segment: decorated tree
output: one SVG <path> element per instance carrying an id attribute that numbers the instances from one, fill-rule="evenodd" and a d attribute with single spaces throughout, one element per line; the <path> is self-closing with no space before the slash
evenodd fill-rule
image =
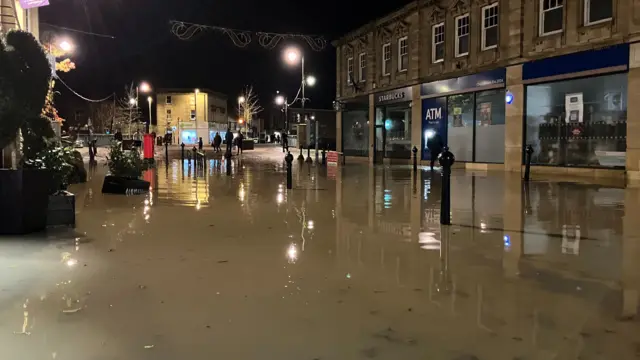
<path id="1" fill-rule="evenodd" d="M 259 105 L 259 101 L 257 95 L 251 86 L 245 88 L 239 98 L 238 107 L 238 116 L 240 116 L 245 124 L 245 135 L 252 126 L 254 118 L 262 111 L 262 107 Z"/>
<path id="2" fill-rule="evenodd" d="M 76 68 L 75 64 L 69 58 L 65 58 L 70 51 L 69 47 L 62 46 L 54 41 L 50 35 L 49 37 L 49 41 L 44 44 L 43 47 L 48 56 L 53 56 L 56 60 L 55 67 L 55 71 L 67 73 Z M 55 95 L 59 94 L 59 92 L 55 91 L 55 81 L 52 77 L 49 84 L 49 89 L 44 106 L 42 110 L 42 115 L 51 121 L 62 123 L 64 120 L 59 114 L 54 104 Z M 57 58 L 63 58 L 62 60 L 58 61 Z"/>

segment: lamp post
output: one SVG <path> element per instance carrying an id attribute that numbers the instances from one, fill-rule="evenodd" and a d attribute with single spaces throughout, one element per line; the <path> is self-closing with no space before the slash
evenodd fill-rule
<path id="1" fill-rule="evenodd" d="M 196 88 L 194 91 L 194 118 L 196 133 L 196 142 L 199 138 L 198 133 L 197 111 L 197 100 L 199 92 L 199 89 Z"/>
<path id="2" fill-rule="evenodd" d="M 146 133 L 149 133 L 149 128 L 152 122 L 152 102 L 153 100 L 151 96 L 148 96 L 147 101 L 148 101 L 149 109 L 149 121 L 146 127 Z"/>
<path id="3" fill-rule="evenodd" d="M 246 101 L 246 100 L 245 96 L 239 96 L 238 99 L 238 108 L 239 112 L 243 112 L 240 114 L 238 114 L 240 118 L 238 122 L 240 126 L 239 132 L 243 132 L 242 131 L 243 118 L 247 119 L 249 115 L 245 113 L 247 112 L 242 106 Z M 245 134 L 246 136 L 246 131 Z"/>
<path id="4" fill-rule="evenodd" d="M 287 99 L 285 96 L 281 95 L 277 95 L 275 99 L 276 106 L 277 105 L 282 107 L 281 111 L 284 113 L 285 120 L 284 123 L 284 127 L 286 131 L 288 128 L 288 110 L 289 104 L 287 103 Z"/>
<path id="5" fill-rule="evenodd" d="M 142 93 L 149 93 L 152 91 L 151 87 L 148 82 L 144 81 L 141 81 L 136 88 L 136 96 L 134 105 L 138 108 L 139 108 L 139 94 Z M 148 126 L 146 126 L 146 131 L 144 131 L 148 134 L 149 130 L 150 122 Z M 130 99 L 130 103 L 131 105 L 131 101 Z M 130 115 L 130 119 L 131 121 L 131 117 Z M 151 112 L 151 107 L 150 110 Z"/>
<path id="6" fill-rule="evenodd" d="M 285 59 L 288 64 L 292 65 L 296 65 L 300 60 L 301 68 L 301 84 L 300 88 L 301 98 L 300 97 L 301 104 L 302 114 L 305 125 L 309 128 L 309 123 L 308 118 L 305 113 L 305 104 L 307 100 L 305 91 L 307 86 L 314 86 L 316 83 L 316 78 L 311 75 L 307 76 L 305 73 L 305 60 L 303 56 L 298 49 L 294 48 L 290 48 L 285 51 Z M 294 103 L 299 98 L 297 98 L 290 104 L 288 106 Z M 310 135 L 310 129 L 307 129 L 307 130 Z M 288 126 L 286 130 L 288 131 Z"/>

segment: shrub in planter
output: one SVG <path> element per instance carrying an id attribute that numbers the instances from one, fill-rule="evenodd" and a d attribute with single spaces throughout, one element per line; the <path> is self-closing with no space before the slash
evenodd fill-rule
<path id="1" fill-rule="evenodd" d="M 140 179 L 143 169 L 143 162 L 137 149 L 133 148 L 127 152 L 124 151 L 120 142 L 114 141 L 111 146 L 107 160 L 110 173 L 105 178 L 102 189 L 102 193 L 125 194 L 144 192 L 148 191 L 150 183 Z"/>
<path id="2" fill-rule="evenodd" d="M 47 211 L 47 226 L 53 226 L 64 225 L 71 226 L 75 226 L 75 196 L 71 193 L 66 191 L 70 182 L 71 175 L 74 169 L 72 163 L 74 159 L 74 150 L 69 147 L 61 147 L 56 142 L 50 141 L 45 141 L 45 147 L 38 153 L 29 159 L 23 159 L 22 168 L 47 171 L 51 174 L 48 189 L 49 201 Z"/>

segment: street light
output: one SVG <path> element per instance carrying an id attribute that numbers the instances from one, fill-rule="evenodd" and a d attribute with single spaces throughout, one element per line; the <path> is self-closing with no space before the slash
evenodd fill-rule
<path id="1" fill-rule="evenodd" d="M 284 96 L 280 95 L 278 95 L 277 97 L 276 95 L 275 102 L 276 104 L 281 106 L 282 105 L 284 104 L 285 100 Z"/>
<path id="2" fill-rule="evenodd" d="M 146 82 L 144 81 L 140 83 L 139 87 L 139 91 L 143 93 L 147 93 L 151 91 L 151 86 Z"/>
<path id="3" fill-rule="evenodd" d="M 131 106 L 135 106 L 136 104 L 136 99 L 134 98 L 130 98 L 129 101 L 129 105 Z"/>
<path id="4" fill-rule="evenodd" d="M 288 48 L 285 52 L 285 59 L 290 65 L 294 65 L 298 62 L 301 57 L 300 51 L 296 48 L 290 47 L 292 48 Z"/>
<path id="5" fill-rule="evenodd" d="M 306 78 L 306 85 L 311 86 L 313 87 L 316 83 L 316 78 L 313 76 L 311 75 Z"/>
<path id="6" fill-rule="evenodd" d="M 243 104 L 246 100 L 247 99 L 243 96 L 239 96 L 238 99 L 238 104 Z"/>
<path id="7" fill-rule="evenodd" d="M 66 40 L 62 40 L 59 44 L 60 49 L 61 49 L 66 52 L 70 52 L 72 51 L 74 47 L 72 43 L 70 41 Z"/>

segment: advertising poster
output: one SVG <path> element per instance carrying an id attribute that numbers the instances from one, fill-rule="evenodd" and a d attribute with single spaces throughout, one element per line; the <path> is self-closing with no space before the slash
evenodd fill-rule
<path id="1" fill-rule="evenodd" d="M 577 122 L 582 123 L 583 121 L 584 108 L 583 97 L 583 93 L 574 93 L 570 94 L 565 94 L 565 101 L 566 123 Z"/>
<path id="2" fill-rule="evenodd" d="M 456 107 L 457 108 L 453 108 L 453 127 L 461 127 L 463 126 L 462 115 L 462 108 Z"/>
<path id="3" fill-rule="evenodd" d="M 488 102 L 484 103 L 480 103 L 480 117 L 479 121 L 481 126 L 487 126 L 491 125 L 492 121 L 491 114 L 492 107 L 492 103 Z"/>

